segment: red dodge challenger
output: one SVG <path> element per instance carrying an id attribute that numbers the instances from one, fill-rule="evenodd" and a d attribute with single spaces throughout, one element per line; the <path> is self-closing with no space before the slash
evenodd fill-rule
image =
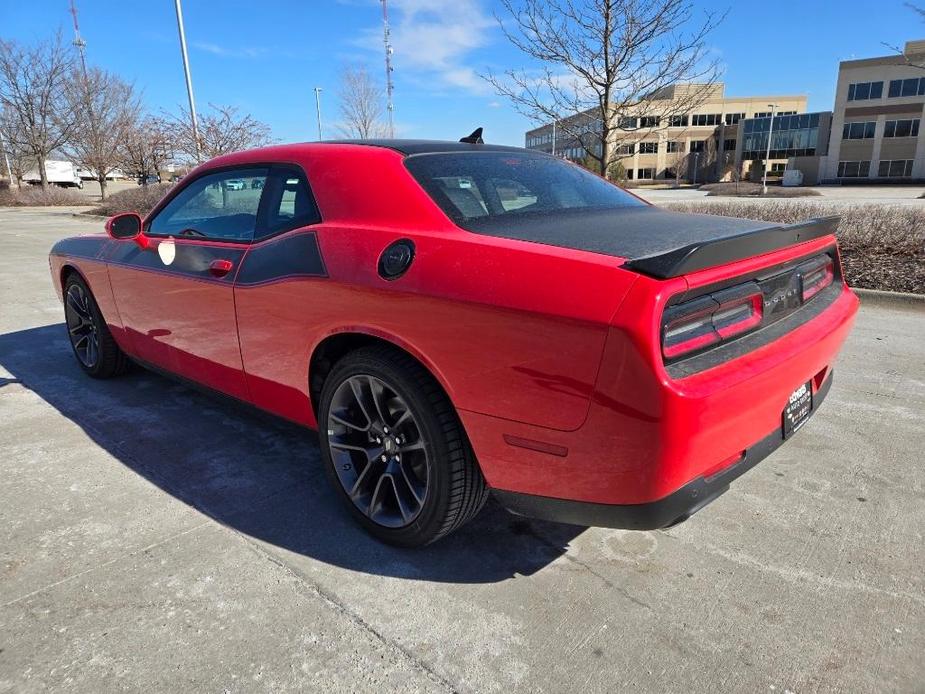
<path id="1" fill-rule="evenodd" d="M 791 226 L 661 210 L 569 162 L 520 148 L 485 145 L 467 138 L 460 142 L 397 140 L 313 143 L 270 147 L 223 156 L 204 164 L 182 180 L 146 218 L 124 213 L 107 221 L 107 233 L 61 240 L 50 252 L 51 275 L 64 302 L 67 329 L 79 366 L 92 377 L 110 378 L 135 361 L 318 430 L 323 460 L 334 487 L 360 523 L 381 540 L 407 546 L 431 543 L 474 517 L 492 491 L 500 503 L 517 514 L 577 524 L 640 529 L 664 528 L 688 518 L 794 434 L 818 408 L 832 383 L 832 364 L 853 323 L 859 301 L 842 280 L 833 219 L 818 219 Z"/>

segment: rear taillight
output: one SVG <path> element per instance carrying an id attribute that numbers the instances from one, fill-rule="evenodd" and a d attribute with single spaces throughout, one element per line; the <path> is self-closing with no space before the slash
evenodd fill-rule
<path id="1" fill-rule="evenodd" d="M 817 294 L 832 284 L 834 279 L 834 264 L 831 256 L 824 256 L 804 265 L 799 268 L 802 296 L 802 302 L 804 303 Z"/>
<path id="2" fill-rule="evenodd" d="M 703 349 L 753 330 L 760 325 L 763 319 L 763 296 L 758 284 L 751 282 L 714 293 L 710 295 L 670 307 L 665 313 L 662 331 L 662 350 L 665 359 L 674 359 Z"/>

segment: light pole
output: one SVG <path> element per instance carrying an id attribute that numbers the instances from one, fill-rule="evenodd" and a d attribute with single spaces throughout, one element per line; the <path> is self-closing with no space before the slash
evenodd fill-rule
<path id="1" fill-rule="evenodd" d="M 320 105 L 320 94 L 323 89 L 319 87 L 315 87 L 314 89 L 316 104 L 317 123 L 318 131 L 318 139 L 319 141 L 323 139 L 322 132 L 321 108 Z"/>
<path id="2" fill-rule="evenodd" d="M 762 189 L 762 195 L 767 195 L 767 175 L 771 148 L 775 111 L 778 106 L 777 104 L 767 104 L 771 109 L 771 117 L 769 127 L 768 139 L 766 157 L 764 164 L 763 184 Z"/>
<path id="3" fill-rule="evenodd" d="M 191 79 L 182 13 L 181 4 L 181 0 L 175 0 L 175 6 L 181 50 L 189 101 L 191 122 L 195 144 L 197 162 L 201 162 L 201 144 L 198 129 L 197 115 L 195 107 L 193 90 Z"/>
<path id="4" fill-rule="evenodd" d="M 699 152 L 694 152 L 694 163 L 693 180 L 692 184 L 696 186 L 697 180 L 698 167 L 699 159 Z"/>
<path id="5" fill-rule="evenodd" d="M 554 157 L 556 154 L 556 119 L 554 119 L 552 125 L 552 149 L 551 153 Z"/>

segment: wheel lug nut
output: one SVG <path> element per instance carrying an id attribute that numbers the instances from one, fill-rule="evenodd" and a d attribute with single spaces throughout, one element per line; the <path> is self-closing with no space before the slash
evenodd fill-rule
<path id="1" fill-rule="evenodd" d="M 388 427 L 384 427 L 384 433 L 388 434 L 389 433 L 389 429 Z"/>

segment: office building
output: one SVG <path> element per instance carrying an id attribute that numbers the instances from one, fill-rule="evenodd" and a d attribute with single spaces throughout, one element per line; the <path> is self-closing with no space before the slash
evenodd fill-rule
<path id="1" fill-rule="evenodd" d="M 906 43 L 902 54 L 841 62 L 839 68 L 828 155 L 823 163 L 823 180 L 843 183 L 867 181 L 908 181 L 925 178 L 925 133 L 920 126 L 925 104 L 925 39 Z"/>
<path id="2" fill-rule="evenodd" d="M 740 121 L 770 116 L 770 104 L 775 104 L 778 115 L 804 114 L 808 100 L 805 95 L 727 97 L 722 82 L 709 85 L 687 84 L 672 85 L 653 94 L 648 102 L 631 112 L 620 115 L 620 130 L 614 134 L 614 146 L 618 146 L 618 156 L 628 180 L 645 181 L 676 178 L 701 182 L 728 178 L 736 164 L 736 152 L 740 147 Z M 547 124 L 526 133 L 526 146 L 581 162 L 585 160 L 586 154 L 576 140 L 566 133 L 583 129 L 592 130 L 599 125 L 592 112 L 573 116 L 554 126 Z M 688 113 L 679 113 L 672 103 L 690 103 L 692 91 L 696 93 L 697 106 Z M 642 114 L 669 113 L 676 114 L 665 118 Z M 787 158 L 775 163 L 782 167 Z"/>

